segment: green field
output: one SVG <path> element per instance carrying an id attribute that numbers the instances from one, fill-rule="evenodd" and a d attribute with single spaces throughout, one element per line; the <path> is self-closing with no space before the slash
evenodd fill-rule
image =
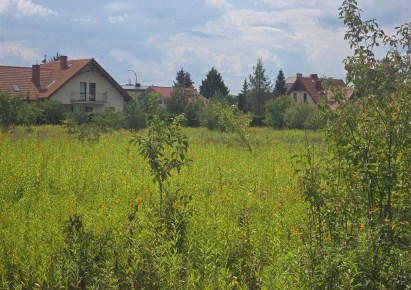
<path id="1" fill-rule="evenodd" d="M 320 143 L 321 133 L 305 133 L 301 131 L 277 131 L 267 128 L 249 130 L 249 139 L 253 149 L 252 153 L 243 148 L 234 136 L 201 129 L 185 129 L 189 142 L 188 156 L 192 162 L 170 178 L 169 192 L 177 196 L 163 218 L 158 215 L 159 192 L 151 177 L 148 165 L 137 152 L 137 147 L 128 145 L 138 135 L 124 130 L 103 135 L 97 142 L 82 142 L 68 135 L 59 127 L 37 127 L 27 134 L 22 129 L 0 134 L 0 288 L 73 288 L 101 289 L 116 288 L 131 289 L 278 289 L 303 287 L 306 275 L 299 270 L 301 261 L 301 230 L 303 232 L 306 206 L 296 186 L 292 156 L 303 153 L 308 138 L 310 142 Z"/>

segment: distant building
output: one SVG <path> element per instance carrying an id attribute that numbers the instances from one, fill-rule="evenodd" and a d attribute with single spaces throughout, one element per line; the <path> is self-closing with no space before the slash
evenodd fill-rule
<path id="1" fill-rule="evenodd" d="M 133 84 L 132 85 L 130 81 L 129 84 L 123 85 L 122 86 L 123 89 L 134 99 L 140 99 L 140 97 L 149 86 L 145 86 L 140 84 L 140 83 Z"/>
<path id="2" fill-rule="evenodd" d="M 74 107 L 84 107 L 87 112 L 103 112 L 107 110 L 122 111 L 125 101 L 128 101 L 131 97 L 111 76 L 108 72 L 101 67 L 94 58 L 86 59 L 68 60 L 67 56 L 60 56 L 59 61 L 51 61 L 40 65 L 36 64 L 31 67 L 22 67 L 0 66 L 0 92 L 6 92 L 28 100 L 28 101 L 55 100 L 60 101 L 64 106 L 67 112 L 73 111 Z"/>
<path id="3" fill-rule="evenodd" d="M 304 76 L 298 72 L 295 77 L 290 77 L 286 79 L 287 96 L 291 97 L 295 101 L 301 103 L 305 103 L 315 105 L 320 101 L 320 93 L 323 89 L 322 85 L 324 81 L 320 79 L 317 74 L 311 74 L 308 76 Z M 349 100 L 351 98 L 354 92 L 353 88 L 347 87 L 344 81 L 340 79 L 333 79 L 331 84 L 335 87 L 339 87 L 343 92 Z"/>
<path id="4" fill-rule="evenodd" d="M 147 95 L 151 93 L 156 94 L 158 97 L 159 107 L 161 108 L 165 108 L 165 102 L 169 99 L 171 98 L 174 88 L 174 87 L 151 86 L 147 88 L 147 90 L 140 96 L 144 96 Z M 184 93 L 187 99 L 187 102 L 190 103 L 200 102 L 204 104 L 207 104 L 208 100 L 198 92 L 192 87 L 190 88 L 186 88 L 184 89 Z"/>

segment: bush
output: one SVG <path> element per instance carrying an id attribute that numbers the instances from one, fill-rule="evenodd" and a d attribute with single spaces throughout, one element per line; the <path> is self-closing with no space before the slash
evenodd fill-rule
<path id="1" fill-rule="evenodd" d="M 124 105 L 123 114 L 124 118 L 123 119 L 123 124 L 126 129 L 133 130 L 137 130 L 145 127 L 146 123 L 146 113 L 144 110 L 143 105 L 140 101 L 132 99 Z"/>
<path id="2" fill-rule="evenodd" d="M 6 93 L 0 93 L 0 124 L 1 128 L 6 129 L 7 129 L 11 126 L 17 124 L 19 120 L 19 113 L 21 109 L 23 103 L 22 102 L 19 98 Z"/>
<path id="3" fill-rule="evenodd" d="M 266 125 L 276 128 L 281 129 L 287 126 L 284 118 L 286 113 L 287 109 L 296 104 L 290 97 L 285 96 L 281 96 L 275 99 L 267 101 L 265 107 L 265 117 L 263 121 Z"/>
<path id="4" fill-rule="evenodd" d="M 61 123 L 64 119 L 64 107 L 61 103 L 61 102 L 53 100 L 44 100 L 46 101 L 36 103 L 38 107 L 41 111 L 41 114 L 38 115 L 37 122 L 39 124 L 61 124 Z"/>
<path id="5" fill-rule="evenodd" d="M 286 111 L 284 115 L 284 120 L 287 128 L 292 129 L 305 129 L 303 128 L 312 129 L 319 129 L 321 126 L 321 113 L 319 109 L 315 106 L 310 105 L 302 103 L 298 104 L 294 104 L 289 107 Z"/>

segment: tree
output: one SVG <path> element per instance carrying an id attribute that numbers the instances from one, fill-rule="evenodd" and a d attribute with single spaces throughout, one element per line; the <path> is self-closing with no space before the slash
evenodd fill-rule
<path id="1" fill-rule="evenodd" d="M 124 116 L 124 124 L 126 129 L 133 130 L 137 130 L 145 127 L 145 117 L 146 113 L 143 106 L 142 102 L 138 100 L 132 99 L 131 100 L 127 102 L 124 106 L 123 112 Z"/>
<path id="2" fill-rule="evenodd" d="M 58 101 L 54 100 L 46 100 L 38 103 L 38 106 L 41 110 L 41 115 L 40 113 L 36 121 L 40 124 L 59 124 L 63 121 L 64 117 L 64 107 L 62 103 Z"/>
<path id="3" fill-rule="evenodd" d="M 225 85 L 221 75 L 217 70 L 217 69 L 213 67 L 206 75 L 206 79 L 202 80 L 202 84 L 200 86 L 200 93 L 205 97 L 209 99 L 211 98 L 218 92 L 224 96 L 226 96 L 229 94 L 229 90 L 226 85 Z"/>
<path id="4" fill-rule="evenodd" d="M 294 101 L 289 97 L 285 96 L 281 96 L 273 100 L 270 100 L 266 102 L 264 123 L 269 126 L 279 129 L 286 128 L 285 115 L 286 111 L 292 106 L 296 105 Z"/>
<path id="5" fill-rule="evenodd" d="M 171 114 L 179 115 L 184 113 L 185 109 L 187 105 L 188 104 L 186 94 L 185 96 L 185 91 L 184 87 L 183 87 L 178 84 L 173 87 L 173 92 L 172 90 L 171 96 L 165 103 L 167 112 Z"/>
<path id="6" fill-rule="evenodd" d="M 174 86 L 179 85 L 182 87 L 189 88 L 191 88 L 192 87 L 194 83 L 191 79 L 191 75 L 187 72 L 184 71 L 182 67 L 177 73 L 176 80 L 174 83 Z"/>
<path id="7" fill-rule="evenodd" d="M 312 283 L 308 289 L 407 289 L 411 283 L 411 234 L 411 180 L 410 175 L 411 121 L 411 22 L 398 27 L 392 36 L 387 36 L 374 20 L 363 21 L 356 0 L 345 0 L 340 9 L 340 16 L 347 28 L 345 38 L 349 43 L 354 55 L 347 57 L 344 61 L 347 72 L 347 82 L 354 85 L 357 98 L 348 101 L 340 89 L 332 86 L 332 81 L 324 82 L 323 108 L 328 121 L 325 129 L 328 145 L 323 152 L 318 153 L 313 149 L 307 150 L 301 181 L 303 195 L 308 204 L 307 226 L 302 238 L 306 245 L 308 279 Z M 377 58 L 375 52 L 377 46 L 379 56 L 385 49 L 385 56 L 382 60 Z M 331 99 L 338 109 L 329 109 L 328 103 Z"/>
<path id="8" fill-rule="evenodd" d="M 252 110 L 258 117 L 262 117 L 264 104 L 266 99 L 268 99 L 271 89 L 271 83 L 268 77 L 265 73 L 265 69 L 261 57 L 257 62 L 257 63 L 253 68 L 253 74 L 249 76 L 249 88 L 250 86 L 249 93 L 250 101 L 252 105 Z"/>
<path id="9" fill-rule="evenodd" d="M 247 111 L 246 110 L 246 106 L 249 92 L 247 79 L 244 79 L 243 87 L 241 92 L 239 93 L 238 98 L 238 109 L 243 112 Z"/>
<path id="10" fill-rule="evenodd" d="M 19 117 L 20 111 L 22 107 L 22 102 L 19 98 L 6 93 L 1 93 L 0 91 L 0 127 L 4 129 L 8 129 L 11 125 L 15 125 L 19 120 Z"/>
<path id="11" fill-rule="evenodd" d="M 286 94 L 285 79 L 284 74 L 281 68 L 278 73 L 277 78 L 275 84 L 274 92 L 275 92 L 277 96 L 281 96 Z"/>

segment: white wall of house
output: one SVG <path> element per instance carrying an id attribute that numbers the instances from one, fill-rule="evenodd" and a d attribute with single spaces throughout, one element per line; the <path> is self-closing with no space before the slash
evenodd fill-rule
<path id="1" fill-rule="evenodd" d="M 307 91 L 291 91 L 289 95 L 289 97 L 296 101 L 298 103 L 303 103 L 304 101 L 304 94 L 306 94 L 306 99 L 307 99 L 306 103 L 311 105 L 315 105 L 315 104 L 311 97 L 308 93 Z"/>
<path id="2" fill-rule="evenodd" d="M 111 84 L 108 80 L 101 75 L 98 71 L 94 70 L 95 71 L 86 71 L 75 76 L 51 97 L 51 99 L 60 101 L 65 107 L 67 111 L 71 111 L 71 108 L 75 106 L 85 106 L 89 111 L 96 112 L 104 112 L 108 108 L 112 108 L 117 112 L 123 110 L 124 100 L 122 96 Z M 85 100 L 80 100 L 80 83 L 82 82 L 86 83 L 86 93 Z M 96 83 L 95 91 L 96 89 L 95 101 L 90 100 L 90 83 Z"/>

